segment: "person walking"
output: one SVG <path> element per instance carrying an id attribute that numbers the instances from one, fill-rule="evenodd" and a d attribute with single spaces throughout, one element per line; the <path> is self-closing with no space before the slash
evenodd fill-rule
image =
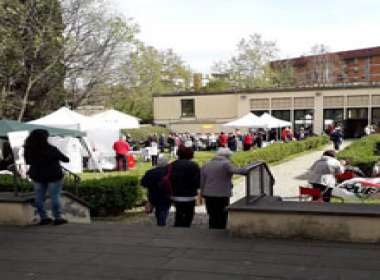
<path id="1" fill-rule="evenodd" d="M 337 126 L 333 131 L 331 134 L 330 138 L 334 145 L 334 149 L 337 151 L 339 151 L 340 147 L 343 142 L 343 134 L 340 126 Z"/>
<path id="2" fill-rule="evenodd" d="M 323 197 L 323 201 L 328 202 L 330 201 L 332 187 L 333 189 L 336 185 L 336 175 L 344 173 L 344 169 L 340 162 L 336 158 L 336 151 L 332 150 L 325 151 L 320 159 L 316 161 L 310 169 L 309 177 L 308 180 L 309 184 L 321 191 Z M 316 196 L 314 200 L 318 199 Z"/>
<path id="3" fill-rule="evenodd" d="M 124 136 L 120 136 L 118 141 L 116 141 L 113 145 L 113 150 L 115 151 L 116 155 L 115 160 L 116 158 L 116 170 L 119 171 L 126 171 L 128 168 L 128 153 L 130 149 L 130 147 Z"/>
<path id="4" fill-rule="evenodd" d="M 204 165 L 201 169 L 201 195 L 205 198 L 206 208 L 209 218 L 209 229 L 225 229 L 227 224 L 228 216 L 227 206 L 229 205 L 233 187 L 232 178 L 234 174 L 246 174 L 244 169 L 235 167 L 230 160 L 230 156 L 234 153 L 227 148 L 219 148 L 215 157 Z"/>
<path id="5" fill-rule="evenodd" d="M 148 189 L 148 202 L 152 208 L 154 208 L 156 218 L 158 226 L 165 226 L 171 204 L 170 197 L 161 186 L 159 182 L 162 182 L 164 176 L 168 175 L 169 170 L 168 166 L 168 162 L 163 155 L 159 155 L 157 162 L 157 167 L 154 168 L 147 171 L 141 180 L 141 185 Z"/>
<path id="6" fill-rule="evenodd" d="M 183 145 L 181 145 L 178 150 L 178 159 L 172 163 L 172 173 L 170 178 L 172 189 L 172 200 L 176 209 L 175 216 L 175 222 L 174 226 L 179 227 L 190 227 L 193 219 L 197 192 L 200 186 L 200 169 L 197 163 L 190 160 L 193 158 L 194 153 L 192 149 Z"/>
<path id="7" fill-rule="evenodd" d="M 63 174 L 60 162 L 69 162 L 69 158 L 61 152 L 56 147 L 49 144 L 48 141 L 49 134 L 47 130 L 41 129 L 37 129 L 32 131 L 25 141 L 24 149 L 24 155 L 26 163 L 30 166 L 28 174 L 33 183 L 35 195 L 35 205 L 40 218 L 40 225 L 45 225 L 53 223 L 56 225 L 60 225 L 68 222 L 62 216 L 60 198 L 63 182 Z M 44 205 L 46 194 L 48 190 L 50 195 L 52 212 L 54 217 L 54 222 L 47 214 Z"/>

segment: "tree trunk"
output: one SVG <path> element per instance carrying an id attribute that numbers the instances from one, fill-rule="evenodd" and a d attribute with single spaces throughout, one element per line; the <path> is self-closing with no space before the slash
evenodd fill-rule
<path id="1" fill-rule="evenodd" d="M 0 105 L 0 117 L 3 118 L 4 118 L 5 108 L 6 90 L 5 84 L 2 88 L 1 94 Z"/>
<path id="2" fill-rule="evenodd" d="M 26 110 L 29 98 L 30 93 L 32 86 L 32 79 L 33 78 L 29 77 L 27 87 L 25 91 L 25 93 L 22 101 L 21 108 L 18 118 L 18 121 L 22 121 L 23 118 Z"/>

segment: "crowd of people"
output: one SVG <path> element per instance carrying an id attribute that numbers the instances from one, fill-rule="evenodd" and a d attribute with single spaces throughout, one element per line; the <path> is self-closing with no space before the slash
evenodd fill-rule
<path id="1" fill-rule="evenodd" d="M 302 126 L 295 134 L 290 127 L 280 130 L 274 129 L 266 131 L 262 129 L 252 130 L 242 133 L 240 129 L 236 129 L 234 132 L 206 133 L 176 133 L 172 132 L 167 135 L 163 134 L 154 134 L 150 136 L 144 141 L 138 142 L 133 139 L 130 135 L 122 136 L 119 140 L 114 143 L 113 148 L 116 154 L 116 169 L 120 171 L 124 171 L 128 169 L 128 151 L 140 151 L 142 160 L 152 162 L 152 166 L 156 166 L 159 154 L 168 152 L 171 158 L 175 158 L 179 147 L 183 145 L 190 148 L 194 151 L 215 151 L 219 148 L 224 147 L 233 152 L 242 151 L 248 151 L 252 149 L 265 147 L 267 145 L 276 141 L 287 142 L 306 139 L 305 138 L 312 135 L 309 130 L 305 130 Z"/>

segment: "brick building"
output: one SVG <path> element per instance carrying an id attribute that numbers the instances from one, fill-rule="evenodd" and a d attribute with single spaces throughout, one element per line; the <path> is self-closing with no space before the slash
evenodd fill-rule
<path id="1" fill-rule="evenodd" d="M 380 47 L 370 48 L 339 52 L 308 56 L 303 56 L 295 58 L 275 61 L 271 63 L 272 68 L 278 70 L 285 67 L 291 67 L 293 70 L 295 81 L 297 85 L 334 84 L 359 83 L 363 83 L 380 82 Z"/>

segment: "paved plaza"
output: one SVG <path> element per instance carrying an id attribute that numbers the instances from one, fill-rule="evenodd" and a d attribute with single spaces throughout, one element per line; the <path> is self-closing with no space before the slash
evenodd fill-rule
<path id="1" fill-rule="evenodd" d="M 380 245 L 332 243 L 309 241 L 238 239 L 231 237 L 227 231 L 201 229 L 197 228 L 181 229 L 170 227 L 165 228 L 143 225 L 98 224 L 78 225 L 70 224 L 62 226 L 0 227 L 0 280 L 46 280 L 63 279 L 72 280 L 123 279 L 199 279 L 224 279 L 228 280 L 241 279 L 308 279 L 345 280 L 380 279 Z"/>
<path id="2" fill-rule="evenodd" d="M 243 239 L 231 236 L 228 231 L 207 229 L 207 217 L 203 206 L 198 206 L 192 229 L 183 229 L 170 226 L 163 228 L 155 227 L 153 216 L 140 218 L 130 222 L 99 222 L 89 225 L 70 224 L 61 226 L 38 226 L 22 227 L 0 226 L 0 280 L 30 280 L 79 279 L 84 280 L 115 279 L 200 279 L 224 279 L 228 280 L 241 279 L 272 279 L 339 280 L 362 279 L 375 280 L 380 279 L 380 244 L 355 244 L 297 240 Z M 275 194 L 291 195 L 305 179 L 298 175 L 306 171 L 315 160 L 320 157 L 322 151 L 315 151 L 271 168 L 277 180 Z M 235 187 L 233 202 L 244 195 L 244 181 L 240 180 Z M 173 212 L 169 219 L 169 225 L 173 224 Z"/>

